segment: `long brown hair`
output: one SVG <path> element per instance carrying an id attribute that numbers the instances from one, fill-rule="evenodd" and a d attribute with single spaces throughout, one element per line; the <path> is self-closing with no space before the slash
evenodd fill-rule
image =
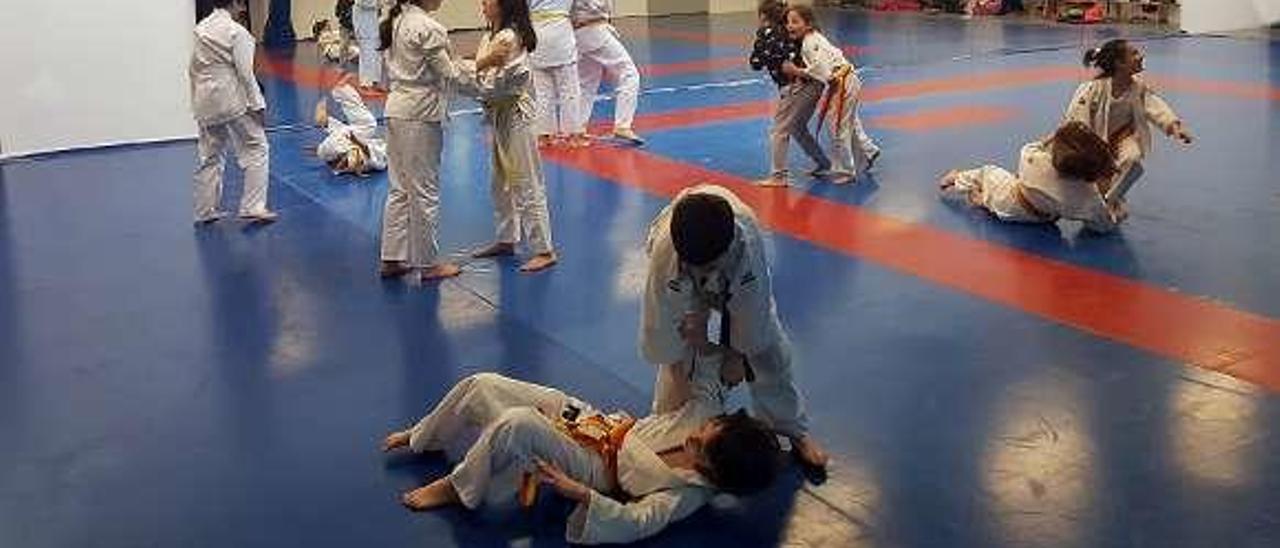
<path id="1" fill-rule="evenodd" d="M 379 35 L 380 41 L 378 51 L 384 51 L 390 48 L 392 43 L 394 28 L 394 22 L 402 13 L 404 4 L 415 3 L 417 0 L 396 0 L 394 4 L 389 11 L 387 17 L 380 22 L 379 29 Z"/>
<path id="2" fill-rule="evenodd" d="M 1054 168 L 1061 174 L 1067 177 L 1089 182 L 1113 176 L 1117 171 L 1115 159 L 1109 145 L 1085 124 L 1081 122 L 1069 122 L 1058 129 L 1048 143 Z"/>

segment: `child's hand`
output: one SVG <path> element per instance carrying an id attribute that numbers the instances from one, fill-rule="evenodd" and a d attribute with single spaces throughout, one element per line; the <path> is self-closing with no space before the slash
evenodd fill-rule
<path id="1" fill-rule="evenodd" d="M 563 496 L 578 502 L 585 502 L 590 501 L 591 489 L 570 477 L 554 465 L 541 459 L 535 459 L 538 477 L 542 483 L 550 485 Z"/>
<path id="2" fill-rule="evenodd" d="M 1188 131 L 1186 130 L 1181 121 L 1176 121 L 1170 129 L 1169 135 L 1183 143 L 1185 145 L 1189 145 L 1193 143 L 1194 139 Z"/>
<path id="3" fill-rule="evenodd" d="M 678 332 L 681 337 L 689 346 L 698 351 L 703 351 L 710 345 L 707 333 L 707 324 L 709 317 L 709 312 L 705 310 L 700 310 L 686 313 L 679 323 L 677 327 Z"/>
<path id="4" fill-rule="evenodd" d="M 798 68 L 795 64 L 790 61 L 784 61 L 780 68 L 784 74 L 793 78 L 799 78 L 805 75 L 804 71 Z"/>
<path id="5" fill-rule="evenodd" d="M 746 365 L 744 355 L 730 348 L 723 348 L 723 359 L 720 372 L 720 377 L 723 384 L 730 387 L 736 386 L 746 378 Z"/>

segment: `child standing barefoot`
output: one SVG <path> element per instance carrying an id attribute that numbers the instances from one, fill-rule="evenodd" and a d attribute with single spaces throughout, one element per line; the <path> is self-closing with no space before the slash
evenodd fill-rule
<path id="1" fill-rule="evenodd" d="M 528 6 L 540 46 L 530 54 L 537 105 L 537 130 L 540 144 L 547 145 L 554 141 L 566 141 L 573 146 L 585 146 L 589 144 L 585 128 L 586 119 L 580 115 L 581 103 L 579 96 L 581 92 L 577 64 L 577 49 L 574 31 L 570 16 L 572 0 L 528 0 Z"/>
<path id="2" fill-rule="evenodd" d="M 749 63 L 753 70 L 766 70 L 779 88 L 780 96 L 770 131 L 771 153 L 771 177 L 759 182 L 763 186 L 786 186 L 788 182 L 788 155 L 791 138 L 795 139 L 816 165 L 813 175 L 824 175 L 831 164 L 815 137 L 809 130 L 808 123 L 815 112 L 823 90 L 823 83 L 806 76 L 793 77 L 783 73 L 782 66 L 786 61 L 799 66 L 804 64 L 799 55 L 800 42 L 790 36 L 785 25 L 786 3 L 780 0 L 763 0 L 757 9 L 760 22 Z"/>
<path id="3" fill-rule="evenodd" d="M 1067 110 L 1066 120 L 1082 122 L 1109 143 L 1117 160 L 1118 170 L 1115 176 L 1103 184 L 1103 191 L 1108 203 L 1123 204 L 1125 195 L 1143 172 L 1141 162 L 1151 150 L 1152 142 L 1150 125 L 1154 124 L 1166 134 L 1188 145 L 1193 140 L 1176 113 L 1137 75 L 1144 70 L 1144 57 L 1141 51 L 1126 41 L 1117 39 L 1109 41 L 1085 54 L 1083 64 L 1100 70 L 1096 78 L 1079 86 Z"/>
<path id="4" fill-rule="evenodd" d="M 450 84 L 459 80 L 459 71 L 450 56 L 450 46 L 446 28 L 427 13 L 438 9 L 443 0 L 398 0 L 380 27 L 381 45 L 386 51 L 387 67 L 391 88 L 386 104 L 389 185 L 382 222 L 380 274 L 384 277 L 398 277 L 418 268 L 423 282 L 455 276 L 461 272 L 457 265 L 439 261 L 436 234 L 439 212 L 439 169 L 443 144 L 443 122 L 446 110 L 445 92 Z"/>
<path id="5" fill-rule="evenodd" d="M 491 185 L 497 228 L 497 241 L 473 255 L 479 258 L 514 255 L 516 243 L 523 237 L 534 255 L 519 268 L 526 273 L 540 271 L 555 265 L 557 257 L 552 244 L 550 222 L 539 155 L 532 126 L 535 107 L 529 93 L 531 75 L 526 52 L 536 49 L 538 43 L 525 0 L 482 0 L 483 13 L 488 22 L 488 32 L 482 36 L 471 81 L 464 88 L 479 99 L 484 109 L 486 120 L 492 129 L 492 158 L 493 172 Z"/>
<path id="6" fill-rule="evenodd" d="M 817 29 L 813 10 L 807 6 L 788 7 L 786 14 L 786 26 L 792 38 L 802 41 L 801 57 L 807 67 L 801 68 L 791 62 L 783 63 L 783 72 L 795 78 L 808 77 L 826 84 L 826 103 L 819 117 L 819 125 L 829 121 L 831 136 L 831 152 L 833 183 L 846 184 L 856 181 L 859 169 L 870 171 L 880 154 L 880 149 L 865 132 L 858 113 L 860 92 L 862 84 L 852 65 L 836 47 Z"/>

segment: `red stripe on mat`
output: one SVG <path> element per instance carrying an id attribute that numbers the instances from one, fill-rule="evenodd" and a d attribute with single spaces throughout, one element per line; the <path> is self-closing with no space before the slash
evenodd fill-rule
<path id="1" fill-rule="evenodd" d="M 791 190 L 770 189 L 753 186 L 745 179 L 637 150 L 596 148 L 588 150 L 555 150 L 544 153 L 548 159 L 604 179 L 667 198 L 689 185 L 706 182 L 728 187 L 756 209 L 764 226 L 775 232 L 935 283 L 1011 308 L 1192 365 L 1218 371 L 1280 391 L 1280 321 L 1211 301 L 919 224 L 909 222 Z"/>

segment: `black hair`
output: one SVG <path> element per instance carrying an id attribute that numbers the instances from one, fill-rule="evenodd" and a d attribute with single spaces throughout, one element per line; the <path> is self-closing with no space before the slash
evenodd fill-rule
<path id="1" fill-rule="evenodd" d="M 677 255 L 680 261 L 691 265 L 700 266 L 712 262 L 727 251 L 735 236 L 735 218 L 731 205 L 724 198 L 712 194 L 694 193 L 681 198 L 675 205 L 671 220 L 671 237 Z"/>
<path id="2" fill-rule="evenodd" d="M 318 20 L 313 24 L 312 31 L 313 37 L 318 39 L 320 34 L 328 28 L 329 24 L 329 20 Z"/>
<path id="3" fill-rule="evenodd" d="M 704 444 L 702 449 L 706 462 L 704 467 L 700 467 L 699 472 L 720 490 L 735 495 L 749 495 L 763 490 L 773 483 L 781 466 L 781 450 L 776 434 L 762 422 L 747 415 L 745 411 L 741 410 L 733 414 L 719 416 L 713 419 L 720 427 L 719 432 Z"/>
<path id="4" fill-rule="evenodd" d="M 235 0 L 210 0 L 210 4 L 213 8 L 218 9 L 225 9 L 229 7 L 237 1 Z"/>
<path id="5" fill-rule="evenodd" d="M 780 26 L 785 25 L 785 15 L 788 8 L 784 0 L 760 0 L 757 11 L 758 15 L 763 16 L 770 24 Z"/>
<path id="6" fill-rule="evenodd" d="M 379 27 L 379 33 L 380 43 L 378 49 L 380 51 L 388 50 L 391 46 L 393 37 L 395 20 L 399 17 L 403 10 L 404 3 L 412 3 L 416 0 L 396 0 L 394 5 L 390 9 L 386 18 L 381 21 Z"/>
<path id="7" fill-rule="evenodd" d="M 1109 145 L 1084 123 L 1076 121 L 1065 124 L 1056 131 L 1049 143 L 1053 166 L 1058 172 L 1067 177 L 1087 182 L 1092 182 L 1114 175 L 1117 169 L 1114 156 Z"/>
<path id="8" fill-rule="evenodd" d="M 809 5 L 795 5 L 787 7 L 784 13 L 784 22 L 787 14 L 794 12 L 814 30 L 820 30 L 816 20 L 816 16 L 814 10 Z"/>
<path id="9" fill-rule="evenodd" d="M 531 52 L 537 48 L 537 37 L 533 27 L 527 0 L 498 0 L 498 5 L 501 12 L 501 20 L 497 28 L 490 30 L 495 33 L 502 29 L 510 29 L 517 34 L 521 44 L 526 51 Z"/>
<path id="10" fill-rule="evenodd" d="M 1121 39 L 1111 39 L 1100 46 L 1089 50 L 1084 54 L 1083 61 L 1084 66 L 1097 68 L 1100 72 L 1098 78 L 1108 78 L 1114 75 L 1117 63 L 1122 59 L 1128 49 L 1128 41 Z"/>

